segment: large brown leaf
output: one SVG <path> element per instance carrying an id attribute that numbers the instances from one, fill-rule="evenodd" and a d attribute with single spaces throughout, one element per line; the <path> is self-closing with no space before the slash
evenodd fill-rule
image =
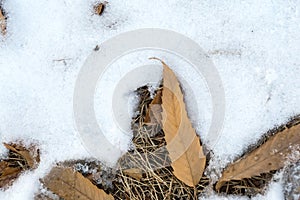
<path id="1" fill-rule="evenodd" d="M 264 144 L 247 155 L 243 158 L 230 165 L 226 168 L 222 174 L 222 176 L 215 186 L 218 191 L 223 186 L 225 182 L 232 180 L 240 180 L 244 178 L 250 178 L 254 176 L 259 175 L 263 173 L 267 173 L 273 170 L 277 170 L 283 167 L 292 151 L 300 145 L 300 124 L 299 124 L 280 132 L 275 135 L 271 136 Z M 299 160 L 299 157 L 295 159 L 293 160 Z"/>
<path id="2" fill-rule="evenodd" d="M 113 196 L 106 194 L 103 190 L 99 189 L 94 185 L 86 178 L 81 174 L 79 172 L 75 172 L 72 168 L 54 167 L 46 177 L 42 181 L 45 185 L 45 186 L 58 195 L 66 200 L 114 200 Z"/>
<path id="3" fill-rule="evenodd" d="M 205 169 L 206 159 L 199 139 L 188 117 L 179 83 L 173 71 L 163 62 L 162 63 L 164 68 L 163 71 L 163 79 L 162 102 L 163 113 L 162 114 L 162 123 L 170 159 L 172 161 L 171 165 L 174 171 L 175 176 L 189 186 L 193 187 L 199 182 Z"/>

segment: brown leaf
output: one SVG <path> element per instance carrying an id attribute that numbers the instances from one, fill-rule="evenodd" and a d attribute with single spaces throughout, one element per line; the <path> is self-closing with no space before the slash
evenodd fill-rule
<path id="1" fill-rule="evenodd" d="M 1 161 L 0 164 L 0 188 L 5 188 L 13 183 L 16 178 L 20 175 L 23 170 L 36 168 L 39 161 L 39 154 L 37 149 L 33 146 L 28 149 L 27 149 L 20 144 L 5 144 L 4 142 L 4 146 L 9 150 L 8 157 Z"/>
<path id="2" fill-rule="evenodd" d="M 161 60 L 164 68 L 163 73 L 162 107 L 163 111 L 162 116 L 162 123 L 170 159 L 171 159 L 172 163 L 171 165 L 174 171 L 175 176 L 189 186 L 195 186 L 200 180 L 204 171 L 206 162 L 206 156 L 205 156 L 199 139 L 188 117 L 179 83 L 173 71 Z"/>
<path id="3" fill-rule="evenodd" d="M 283 167 L 293 149 L 297 147 L 300 143 L 300 123 L 288 129 L 282 131 L 270 137 L 266 142 L 243 158 L 230 165 L 226 168 L 222 174 L 222 176 L 216 185 L 216 190 L 220 190 L 224 183 L 232 180 L 240 180 L 244 178 L 250 178 L 259 175 L 263 173 L 267 173 L 273 170 L 277 170 Z M 294 159 L 299 161 L 300 158 Z"/>
<path id="4" fill-rule="evenodd" d="M 130 168 L 132 169 L 127 169 L 123 170 L 123 172 L 124 174 L 133 178 L 137 180 L 141 180 L 143 176 L 143 171 L 141 169 L 137 168 Z"/>
<path id="5" fill-rule="evenodd" d="M 107 2 L 105 1 L 106 2 L 96 4 L 94 7 L 94 10 L 95 14 L 100 15 L 98 16 L 102 15 L 103 12 L 106 6 Z"/>
<path id="6" fill-rule="evenodd" d="M 1 31 L 2 35 L 5 35 L 6 31 L 6 19 L 1 8 L 1 5 L 0 8 L 0 33 Z"/>
<path id="7" fill-rule="evenodd" d="M 21 172 L 21 168 L 15 167 L 11 167 L 9 166 L 9 162 L 5 161 L 1 161 L 0 164 L 0 188 L 3 188 L 12 184 L 13 181 L 18 177 Z"/>
<path id="8" fill-rule="evenodd" d="M 161 112 L 162 114 L 162 109 L 161 104 L 162 102 L 161 98 L 162 94 L 162 90 L 158 90 L 157 93 L 154 98 L 149 105 L 149 107 L 146 114 L 144 122 L 146 123 L 157 124 L 161 124 L 162 117 Z"/>
<path id="9" fill-rule="evenodd" d="M 26 161 L 28 165 L 31 169 L 35 169 L 36 168 L 38 163 L 39 163 L 39 151 L 33 146 L 28 149 L 19 144 L 9 144 L 3 143 L 6 148 L 22 156 Z"/>
<path id="10" fill-rule="evenodd" d="M 103 191 L 104 190 L 99 189 L 81 174 L 79 172 L 75 172 L 72 168 L 54 167 L 46 177 L 42 181 L 45 185 L 50 190 L 66 200 L 76 200 L 74 199 L 83 200 L 112 200 L 114 199 L 112 195 L 109 195 Z"/>

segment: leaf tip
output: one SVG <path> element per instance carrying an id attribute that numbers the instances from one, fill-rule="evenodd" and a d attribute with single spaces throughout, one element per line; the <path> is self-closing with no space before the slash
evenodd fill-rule
<path id="1" fill-rule="evenodd" d="M 161 59 L 156 57 L 151 57 L 148 59 L 152 60 L 156 60 L 160 61 L 163 65 L 165 67 L 169 68 L 167 64 Z"/>

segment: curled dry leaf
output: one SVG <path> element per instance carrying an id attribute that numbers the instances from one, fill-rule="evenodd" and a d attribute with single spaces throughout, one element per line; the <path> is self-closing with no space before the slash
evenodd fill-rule
<path id="1" fill-rule="evenodd" d="M 216 190 L 219 191 L 222 186 L 227 182 L 233 180 L 240 180 L 244 178 L 250 178 L 259 175 L 263 173 L 267 173 L 273 170 L 277 170 L 283 167 L 287 161 L 289 156 L 292 152 L 300 143 L 300 124 L 297 124 L 270 137 L 266 142 L 243 158 L 230 165 L 226 168 L 222 174 L 222 176 L 216 185 Z M 299 160 L 300 158 L 299 156 L 298 158 L 293 160 Z"/>
<path id="2" fill-rule="evenodd" d="M 165 134 L 165 138 L 167 145 L 167 149 L 169 153 L 169 156 L 172 162 L 171 165 L 174 171 L 175 176 L 189 186 L 194 187 L 201 179 L 206 163 L 206 157 L 204 154 L 199 138 L 188 117 L 183 97 L 179 83 L 173 71 L 162 61 L 163 67 L 163 77 L 162 102 L 162 118 L 163 130 Z"/>
<path id="3" fill-rule="evenodd" d="M 40 160 L 39 155 L 39 150 L 37 149 L 33 146 L 29 148 L 28 149 L 19 144 L 8 144 L 4 143 L 4 146 L 11 151 L 15 153 L 20 155 L 20 156 L 24 158 L 28 165 L 30 169 L 35 169 L 37 166 Z"/>
<path id="4" fill-rule="evenodd" d="M 6 187 L 11 185 L 16 178 L 20 175 L 23 170 L 34 169 L 36 168 L 39 162 L 39 156 L 38 149 L 33 146 L 29 147 L 31 148 L 26 148 L 20 144 L 5 144 L 4 142 L 4 146 L 9 150 L 8 157 L 4 159 L 0 162 L 0 188 L 6 188 Z"/>
<path id="5" fill-rule="evenodd" d="M 103 190 L 99 189 L 80 173 L 75 171 L 71 168 L 58 167 L 54 167 L 46 177 L 42 181 L 46 187 L 50 189 L 53 192 L 66 200 L 72 200 L 76 199 L 83 200 L 114 200 L 113 196 L 108 194 Z"/>
<path id="6" fill-rule="evenodd" d="M 22 170 L 18 167 L 13 167 L 9 166 L 9 162 L 3 161 L 1 161 L 0 164 L 0 188 L 3 188 L 12 184 L 13 181 L 18 177 Z"/>
<path id="7" fill-rule="evenodd" d="M 0 7 L 0 31 L 2 35 L 5 35 L 6 31 L 6 19 L 3 12 L 1 8 L 1 4 Z"/>
<path id="8" fill-rule="evenodd" d="M 102 16 L 102 12 L 103 13 L 107 3 L 109 2 L 104 1 L 106 2 L 96 4 L 94 7 L 94 13 L 100 16 L 101 14 Z"/>

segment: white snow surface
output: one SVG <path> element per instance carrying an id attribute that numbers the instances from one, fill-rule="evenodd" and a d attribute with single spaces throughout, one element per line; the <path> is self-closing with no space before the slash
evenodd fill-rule
<path id="1" fill-rule="evenodd" d="M 73 116 L 73 94 L 76 78 L 82 65 L 95 46 L 120 33 L 141 28 L 162 28 L 176 31 L 189 37 L 198 43 L 211 58 L 219 72 L 225 90 L 226 108 L 225 119 L 220 139 L 213 149 L 215 156 L 210 166 L 218 172 L 229 163 L 242 154 L 247 147 L 257 141 L 263 133 L 277 125 L 284 123 L 291 117 L 300 113 L 300 15 L 300 0 L 256 0 L 231 3 L 227 1 L 194 0 L 186 1 L 182 0 L 164 1 L 128 0 L 130 1 L 111 0 L 102 16 L 92 15 L 92 6 L 97 1 L 61 0 L 29 0 L 25 1 L 3 0 L 3 6 L 8 16 L 6 37 L 0 36 L 0 128 L 1 143 L 21 140 L 26 144 L 34 143 L 39 145 L 41 153 L 41 162 L 38 169 L 22 174 L 8 190 L 0 191 L 0 199 L 29 200 L 33 198 L 39 187 L 39 181 L 51 168 L 57 162 L 72 159 L 90 158 L 76 132 Z M 271 182 L 267 194 L 257 196 L 252 199 L 284 199 L 281 182 Z M 199 119 L 197 131 L 204 136 L 210 121 L 206 100 L 200 100 L 197 105 L 203 108 L 204 116 Z M 230 196 L 224 197 L 212 194 L 205 199 L 248 199 L 243 197 Z M 157 52 L 156 56 L 162 56 L 171 67 L 176 64 L 175 59 Z M 109 138 L 117 143 L 124 141 L 123 147 L 128 147 L 127 140 L 113 136 Z M 150 56 L 146 53 L 139 55 L 139 61 L 145 60 L 146 65 Z M 100 111 L 96 116 L 100 121 L 106 117 Z M 122 62 L 125 68 L 134 62 L 129 60 Z M 5 154 L 5 149 L 1 145 L 0 154 Z M 192 105 L 188 103 L 189 109 L 193 111 Z M 182 72 L 182 78 L 186 75 Z"/>

